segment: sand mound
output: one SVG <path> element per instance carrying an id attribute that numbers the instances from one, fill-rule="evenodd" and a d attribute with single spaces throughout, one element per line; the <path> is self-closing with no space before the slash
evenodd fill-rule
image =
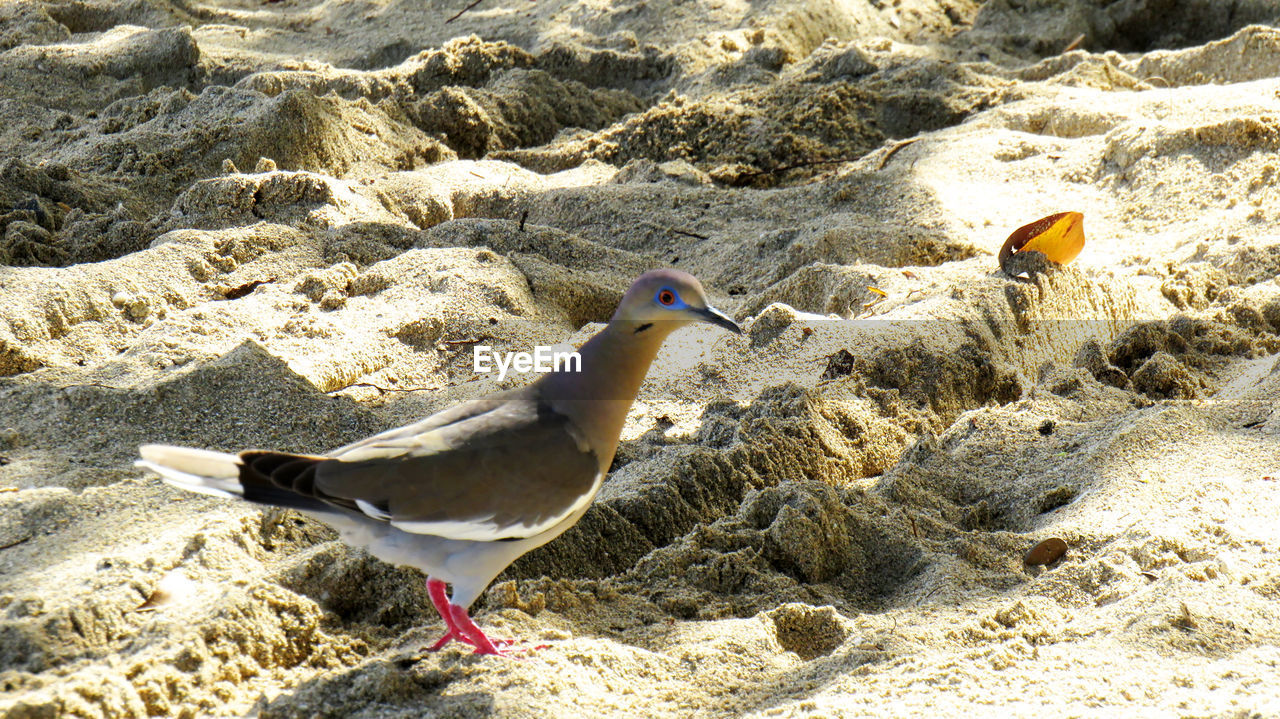
<path id="1" fill-rule="evenodd" d="M 1277 715 L 1273 676 L 1280 653 L 1280 578 L 1273 507 L 1280 498 L 1280 244 L 1275 233 L 1280 142 L 1277 34 L 1272 3 L 1058 2 L 769 2 L 483 3 L 448 21 L 462 5 L 16 0 L 0 11 L 0 717 L 842 716 L 1095 714 Z M 691 270 L 747 330 L 739 337 L 693 327 L 672 337 L 640 394 L 601 497 L 574 529 L 512 565 L 476 607 L 486 629 L 547 647 L 519 662 L 422 652 L 442 631 L 419 575 L 351 550 L 311 519 L 174 492 L 130 465 L 140 442 L 322 451 L 524 379 L 475 376 L 470 348 L 582 342 L 607 319 L 633 276 L 658 265 Z M 1084 212 L 1088 246 L 1067 268 L 1028 257 L 1013 278 L 994 259 L 1012 228 L 1064 209 Z M 1042 566 L 1023 559 L 1048 538 L 1065 540 L 1066 554 Z"/>

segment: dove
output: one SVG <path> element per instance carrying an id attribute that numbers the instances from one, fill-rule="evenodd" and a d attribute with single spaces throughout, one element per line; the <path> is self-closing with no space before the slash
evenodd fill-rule
<path id="1" fill-rule="evenodd" d="M 665 339 L 677 328 L 702 321 L 740 334 L 735 321 L 710 305 L 698 279 L 678 270 L 654 270 L 641 275 L 627 290 L 610 322 L 578 349 L 581 361 L 545 374 L 527 385 L 457 404 L 413 424 L 392 429 L 324 454 L 312 455 L 260 450 L 231 453 L 155 444 L 142 445 L 137 465 L 158 474 L 165 482 L 185 490 L 296 510 L 335 527 L 343 541 L 389 563 L 416 567 L 427 575 L 427 593 L 448 629 L 429 650 L 437 651 L 453 640 L 472 646 L 475 654 L 509 656 L 514 641 L 490 639 L 469 615 L 469 608 L 491 582 L 518 557 L 557 538 L 581 519 L 598 493 L 612 463 L 629 409 Z"/>

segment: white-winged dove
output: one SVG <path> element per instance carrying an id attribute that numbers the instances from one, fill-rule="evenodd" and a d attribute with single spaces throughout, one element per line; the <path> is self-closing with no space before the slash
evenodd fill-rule
<path id="1" fill-rule="evenodd" d="M 698 280 L 685 272 L 659 269 L 640 276 L 628 290 L 609 324 L 580 348 L 581 366 L 566 365 L 523 387 L 458 404 L 414 424 L 390 430 L 323 455 L 301 455 L 255 450 L 234 454 L 162 445 L 142 445 L 137 465 L 158 473 L 165 482 L 186 490 L 299 510 L 336 528 L 344 541 L 391 563 L 416 567 L 428 574 L 427 591 L 449 630 L 432 648 L 433 652 L 455 638 L 474 647 L 477 654 L 505 654 L 504 641 L 492 641 L 470 618 L 467 609 L 496 576 L 520 556 L 558 537 L 585 514 L 611 465 L 625 417 L 664 339 L 676 328 L 702 320 L 740 333 L 734 321 L 709 305 Z M 446 594 L 445 582 L 452 584 L 452 598 Z"/>

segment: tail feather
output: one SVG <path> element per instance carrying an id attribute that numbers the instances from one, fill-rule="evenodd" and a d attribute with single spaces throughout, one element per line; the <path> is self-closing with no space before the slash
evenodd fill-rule
<path id="1" fill-rule="evenodd" d="M 189 491 L 221 497 L 243 497 L 244 490 L 239 478 L 242 464 L 239 456 L 205 450 L 163 445 L 143 445 L 138 449 L 142 458 L 134 464 L 155 472 L 168 484 Z"/>
<path id="2" fill-rule="evenodd" d="M 323 457 L 254 451 L 235 455 L 206 450 L 164 445 L 144 445 L 139 448 L 141 459 L 135 462 L 136 466 L 155 472 L 166 483 L 183 490 L 219 497 L 242 499 L 259 504 L 311 511 L 333 512 L 337 506 L 352 510 L 358 510 L 350 500 L 318 495 L 314 487 L 314 470 L 317 463 L 327 460 Z"/>

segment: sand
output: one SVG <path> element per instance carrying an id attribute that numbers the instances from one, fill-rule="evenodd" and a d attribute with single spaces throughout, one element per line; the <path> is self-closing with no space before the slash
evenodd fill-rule
<path id="1" fill-rule="evenodd" d="M 10 0 L 0 5 L 0 717 L 431 717 L 1280 716 L 1280 256 L 1280 10 L 1271 2 L 832 0 L 556 2 L 487 0 L 449 22 L 462 2 Z M 633 408 L 611 477 L 579 526 L 511 566 L 474 608 L 482 626 L 543 648 L 516 661 L 423 650 L 443 628 L 417 571 L 390 566 L 337 542 L 332 530 L 298 515 L 181 493 L 131 466 L 140 442 L 320 452 L 529 377 L 476 377 L 470 347 L 579 343 L 600 327 L 635 274 L 660 265 L 690 270 L 747 330 L 739 337 L 696 326 L 672 336 Z M 1047 214 L 1082 211 L 1088 245 L 1068 267 L 1028 260 L 1023 277 L 1001 273 L 995 256 L 1010 231 Z M 1024 564 L 1024 554 L 1049 537 L 1066 541 L 1067 554 L 1044 567 Z"/>

